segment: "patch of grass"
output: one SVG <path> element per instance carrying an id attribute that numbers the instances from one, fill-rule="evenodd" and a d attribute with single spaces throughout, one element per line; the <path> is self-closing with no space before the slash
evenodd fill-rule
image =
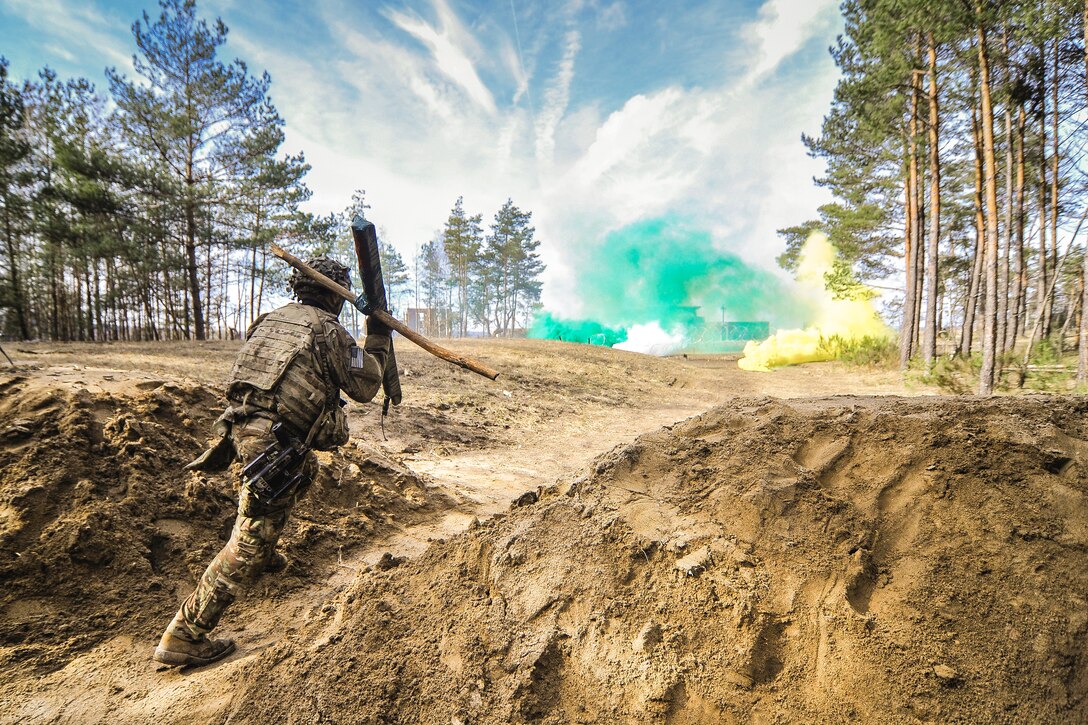
<path id="1" fill-rule="evenodd" d="M 1047 339 L 1037 342 L 1026 366 L 1023 362 L 1023 352 L 1015 350 L 1001 355 L 997 361 L 998 379 L 995 383 L 995 389 L 1006 392 L 1022 390 L 1041 392 L 1085 392 L 1076 385 L 1077 355 L 1076 351 L 1061 352 L 1055 341 Z M 948 393 L 955 394 L 973 394 L 977 392 L 982 359 L 981 353 L 976 352 L 967 358 L 956 356 L 939 357 L 927 370 L 920 362 L 912 361 L 912 373 L 922 383 L 933 385 Z"/>
<path id="2" fill-rule="evenodd" d="M 1076 352 L 1062 354 L 1056 342 L 1050 339 L 1043 339 L 1034 346 L 1026 370 L 1022 366 L 1022 358 L 1018 357 L 1014 363 L 1019 370 L 1018 382 L 1022 388 L 1032 390 L 1048 392 L 1067 392 L 1074 388 L 1078 361 Z"/>
<path id="3" fill-rule="evenodd" d="M 974 354 L 967 358 L 956 356 L 939 356 L 927 371 L 920 363 L 917 372 L 920 382 L 930 385 L 934 385 L 944 392 L 957 395 L 968 395 L 977 391 L 979 377 L 981 369 L 981 354 Z"/>
<path id="4" fill-rule="evenodd" d="M 1039 340 L 1033 347 L 1029 362 L 1030 365 L 1059 365 L 1063 363 L 1063 356 L 1055 341 L 1049 338 Z"/>
<path id="5" fill-rule="evenodd" d="M 835 359 L 849 364 L 874 368 L 893 368 L 898 362 L 898 346 L 890 338 L 884 337 L 867 336 L 857 339 L 846 339 L 838 335 L 832 335 L 828 337 L 821 337 L 820 349 L 826 352 Z"/>

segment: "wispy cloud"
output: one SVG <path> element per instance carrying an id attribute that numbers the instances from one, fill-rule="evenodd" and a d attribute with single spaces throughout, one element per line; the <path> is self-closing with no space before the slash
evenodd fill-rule
<path id="1" fill-rule="evenodd" d="M 469 51 L 474 50 L 471 36 L 467 33 L 457 17 L 450 9 L 444 0 L 435 0 L 435 10 L 439 18 L 439 25 L 432 25 L 413 13 L 388 10 L 387 15 L 396 26 L 418 40 L 430 50 L 438 70 L 457 85 L 475 102 L 489 113 L 497 111 L 493 96 L 479 77 Z M 429 88 L 424 92 L 429 96 L 435 93 Z"/>
<path id="2" fill-rule="evenodd" d="M 581 34 L 573 27 L 566 32 L 563 52 L 557 71 L 544 95 L 544 105 L 536 119 L 536 159 L 543 164 L 550 164 L 554 153 L 556 128 L 568 109 L 570 94 L 570 87 L 574 77 L 575 60 L 581 45 Z"/>
<path id="3" fill-rule="evenodd" d="M 768 0 L 752 23 L 738 32 L 745 56 L 757 59 L 740 73 L 700 89 L 675 85 L 633 96 L 601 122 L 590 144 L 565 170 L 552 176 L 544 197 L 550 220 L 541 227 L 561 239 L 576 237 L 578 242 L 565 248 L 566 263 L 547 281 L 545 302 L 555 308 L 569 308 L 568 300 L 578 298 L 577 291 L 570 288 L 566 268 L 577 261 L 588 240 L 641 219 L 670 212 L 682 213 L 711 231 L 719 245 L 770 269 L 782 245 L 774 230 L 807 219 L 827 195 L 809 180 L 820 173 L 820 162 L 807 158 L 799 139 L 801 131 L 816 131 L 838 74 L 823 52 L 799 70 L 780 71 L 784 60 L 809 47 L 813 38 L 832 40 L 838 23 L 832 0 L 792 8 L 787 0 Z"/>
<path id="4" fill-rule="evenodd" d="M 440 229 L 456 197 L 464 195 L 467 209 L 490 216 L 508 196 L 533 213 L 546 264 L 545 304 L 561 309 L 577 298 L 569 272 L 604 234 L 650 216 L 672 213 L 708 230 L 720 246 L 770 268 L 782 245 L 774 229 L 807 219 L 827 196 L 809 180 L 821 172 L 820 162 L 806 157 L 799 133 L 818 131 L 838 74 L 824 50 L 841 26 L 836 0 L 765 0 L 755 9 L 748 3 L 693 2 L 683 14 L 666 5 L 615 0 L 569 0 L 559 3 L 399 0 L 382 4 L 327 0 L 303 8 L 286 0 L 201 0 L 201 15 L 221 15 L 231 28 L 225 56 L 242 56 L 254 71 L 267 69 L 273 77 L 272 97 L 286 120 L 288 152 L 304 151 L 313 168 L 306 182 L 316 191 L 309 208 L 321 213 L 345 207 L 354 189 L 365 188 L 376 219 L 406 256 Z M 62 65 L 77 57 L 99 76 L 105 63 L 130 71 L 131 21 L 102 0 L 0 0 L 0 19 L 34 33 L 28 47 Z"/>
<path id="5" fill-rule="evenodd" d="M 50 40 L 45 47 L 62 49 L 59 55 L 67 59 L 78 53 L 81 57 L 94 56 L 101 57 L 106 64 L 116 66 L 124 70 L 131 70 L 131 56 L 119 50 L 129 45 L 128 23 L 118 22 L 112 13 L 104 11 L 99 5 L 91 0 L 0 0 L 0 6 L 4 11 L 21 19 Z"/>
<path id="6" fill-rule="evenodd" d="M 593 37 L 599 6 L 567 5 L 550 20 L 527 8 L 518 17 L 534 38 L 519 58 L 511 19 L 504 13 L 481 28 L 458 19 L 442 1 L 432 7 L 432 21 L 405 10 L 385 14 L 395 32 L 363 34 L 337 10 L 323 9 L 336 51 L 299 58 L 266 53 L 259 61 L 271 69 L 292 140 L 302 146 L 314 167 L 315 204 L 335 207 L 346 203 L 352 188 L 363 187 L 394 241 L 408 255 L 440 227 L 456 197 L 464 194 L 468 208 L 489 215 L 508 195 L 533 213 L 548 264 L 544 301 L 558 308 L 574 297 L 566 273 L 581 249 L 605 232 L 652 215 L 678 211 L 711 230 L 720 244 L 768 267 L 782 246 L 774 229 L 805 219 L 824 198 L 825 191 L 813 187 L 809 179 L 821 170 L 798 142 L 801 131 L 816 131 L 837 74 L 824 52 L 798 70 L 782 71 L 783 61 L 809 47 L 813 38 L 832 41 L 836 27 L 833 0 L 824 0 L 808 11 L 785 6 L 786 0 L 769 0 L 747 26 L 731 31 L 738 57 L 757 59 L 735 67 L 717 82 L 694 87 L 674 83 L 636 93 L 613 109 L 602 109 L 595 97 L 575 96 L 576 68 Z M 526 97 L 533 87 L 542 90 L 535 120 Z M 486 63 L 494 89 L 485 86 L 481 69 Z M 479 58 L 480 48 L 491 48 L 489 59 Z M 509 96 L 496 91 L 505 82 Z"/>
<path id="7" fill-rule="evenodd" d="M 768 0 L 760 7 L 758 20 L 742 29 L 742 34 L 749 42 L 749 56 L 755 60 L 749 70 L 749 78 L 758 78 L 774 70 L 781 62 L 801 49 L 814 32 L 827 25 L 833 18 L 837 18 L 838 0 Z"/>
<path id="8" fill-rule="evenodd" d="M 609 32 L 618 30 L 627 26 L 628 21 L 624 3 L 620 0 L 616 0 L 601 7 L 597 15 L 596 21 L 598 29 Z"/>

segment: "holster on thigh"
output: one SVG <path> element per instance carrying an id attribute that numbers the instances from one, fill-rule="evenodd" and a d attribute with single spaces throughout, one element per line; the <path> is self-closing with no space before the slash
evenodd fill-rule
<path id="1" fill-rule="evenodd" d="M 311 485 L 317 471 L 316 457 L 309 452 L 297 468 L 288 472 L 287 477 L 293 476 L 297 472 L 303 473 L 297 485 L 283 493 L 273 501 L 266 501 L 257 496 L 245 478 L 241 477 L 239 496 L 239 514 L 246 517 L 255 518 L 278 515 L 289 511 Z M 252 461 L 277 441 L 271 430 L 274 421 L 266 418 L 251 418 L 233 427 L 234 444 L 238 451 L 240 460 L 239 474 Z"/>

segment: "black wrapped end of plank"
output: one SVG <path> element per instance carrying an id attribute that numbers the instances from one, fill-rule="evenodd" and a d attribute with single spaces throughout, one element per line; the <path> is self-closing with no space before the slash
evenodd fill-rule
<path id="1" fill-rule="evenodd" d="M 360 270 L 361 280 L 367 308 L 371 311 L 378 310 L 389 312 L 375 226 L 361 215 L 356 215 L 352 221 L 351 228 Z M 402 395 L 397 364 L 391 341 L 383 375 L 383 391 L 395 406 L 400 404 Z"/>

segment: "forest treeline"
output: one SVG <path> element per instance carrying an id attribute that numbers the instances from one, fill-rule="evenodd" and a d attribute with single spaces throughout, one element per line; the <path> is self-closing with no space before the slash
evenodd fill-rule
<path id="1" fill-rule="evenodd" d="M 389 301 L 394 314 L 428 336 L 466 336 L 474 332 L 506 336 L 523 335 L 539 306 L 541 291 L 540 277 L 545 268 L 537 251 L 540 243 L 531 224 L 531 212 L 523 211 L 509 198 L 495 214 L 485 234 L 482 214 L 467 215 L 462 197 L 458 197 L 444 226 L 427 242 L 419 246 L 409 263 L 391 244 L 380 244 L 381 263 Z M 318 253 L 328 252 L 352 267 L 352 279 L 358 279 L 351 235 L 336 236 L 335 230 L 327 243 L 313 248 Z M 358 190 L 342 214 L 329 216 L 322 224 L 331 228 L 345 229 L 356 214 L 368 215 L 364 191 Z M 358 313 L 352 312 L 355 329 L 361 330 Z M 379 228 L 379 240 L 385 237 L 384 229 Z"/>
<path id="2" fill-rule="evenodd" d="M 540 276 L 545 268 L 537 251 L 540 244 L 530 223 L 532 213 L 521 210 L 508 199 L 496 213 L 487 234 L 483 233 L 482 214 L 469 215 L 464 211 L 463 198 L 458 198 L 440 235 L 423 247 L 418 257 L 421 267 L 415 275 L 423 295 L 416 298 L 434 312 L 430 322 L 433 334 L 464 336 L 477 325 L 487 335 L 523 333 L 528 327 L 540 301 L 541 289 Z"/>
<path id="3" fill-rule="evenodd" d="M 312 195 L 304 180 L 310 168 L 302 154 L 283 154 L 284 122 L 269 98 L 269 74 L 254 74 L 241 60 L 223 61 L 220 55 L 229 33 L 223 22 L 200 19 L 194 0 L 161 0 L 157 19 L 145 14 L 132 25 L 136 49 L 132 79 L 114 68 L 106 70 L 108 92 L 104 95 L 86 78 L 63 80 L 46 67 L 37 78 L 18 82 L 9 76 L 8 60 L 0 59 L 0 336 L 11 339 L 98 340 L 196 339 L 237 336 L 262 311 L 283 300 L 287 270 L 266 251 L 275 239 L 302 254 L 333 252 L 344 263 L 354 257 L 347 226 L 352 215 L 368 207 L 360 190 L 344 212 L 316 215 L 299 208 Z M 471 326 L 506 335 L 523 326 L 539 295 L 541 266 L 529 214 L 508 201 L 496 215 L 489 234 L 483 234 L 480 216 L 466 216 L 459 199 L 444 230 L 422 246 L 410 269 L 388 240 L 383 240 L 384 265 L 392 299 L 434 309 L 424 319 L 430 334 L 466 333 Z"/>
<path id="4" fill-rule="evenodd" d="M 842 269 L 830 276 L 840 294 L 865 293 L 856 283 L 899 276 L 903 281 L 899 350 L 902 367 L 917 359 L 928 367 L 941 354 L 980 358 L 979 392 L 992 393 L 1002 365 L 1016 359 L 1023 370 L 1032 346 L 1044 340 L 1060 350 L 1068 341 L 1080 345 L 1080 381 L 1088 374 L 1088 323 L 1085 278 L 1088 267 L 1081 227 L 1086 215 L 1084 152 L 1088 140 L 1086 26 L 1088 3 L 1083 0 L 977 1 L 955 0 L 846 0 L 842 5 L 846 29 L 831 53 L 842 74 L 819 136 L 803 138 L 811 154 L 827 162 L 826 175 L 818 181 L 833 192 L 836 201 L 819 208 L 819 218 L 781 231 L 788 244 L 779 264 L 794 269 L 801 246 L 812 230 L 824 230 L 842 255 Z"/>

